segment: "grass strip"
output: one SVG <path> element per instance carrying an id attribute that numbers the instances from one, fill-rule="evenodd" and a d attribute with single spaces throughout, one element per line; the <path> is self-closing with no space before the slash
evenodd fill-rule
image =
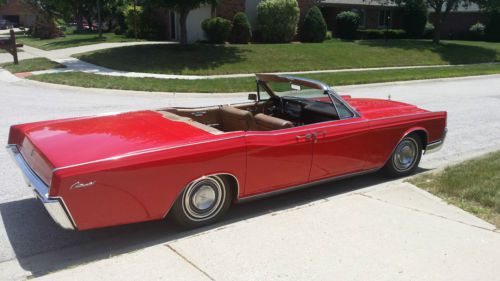
<path id="1" fill-rule="evenodd" d="M 500 152 L 496 152 L 482 157 L 467 161 L 463 163 L 453 166 L 447 168 L 442 172 L 435 174 L 424 174 L 413 178 L 408 181 L 444 199 L 449 202 L 486 220 L 500 228 Z"/>
<path id="2" fill-rule="evenodd" d="M 45 70 L 57 68 L 64 68 L 65 66 L 56 62 L 50 60 L 45 58 L 32 58 L 34 59 L 21 60 L 18 65 L 11 63 L 7 63 L 0 65 L 2 67 L 12 73 L 30 72 L 35 71 Z"/>
<path id="3" fill-rule="evenodd" d="M 194 80 L 172 79 L 142 78 L 135 78 L 104 76 L 93 74 L 74 72 L 72 73 L 46 74 L 33 76 L 28 79 L 50 83 L 84 87 L 89 88 L 98 88 L 145 91 L 158 92 L 181 92 L 204 93 L 221 93 L 248 92 L 255 91 L 255 78 L 229 78 Z M 500 73 L 500 64 L 482 64 L 476 65 L 407 69 L 385 70 L 379 70 L 348 72 L 327 73 L 303 75 L 296 75 L 322 81 L 332 86 L 361 84 L 383 82 L 454 77 L 496 74 Z"/>

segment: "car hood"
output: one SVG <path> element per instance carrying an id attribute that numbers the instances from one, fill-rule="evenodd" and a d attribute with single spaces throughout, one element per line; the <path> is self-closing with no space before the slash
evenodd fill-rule
<path id="1" fill-rule="evenodd" d="M 100 116 L 50 121 L 14 126 L 11 137 L 21 142 L 21 152 L 28 162 L 31 162 L 30 156 L 40 154 L 40 158 L 45 159 L 52 168 L 62 167 L 121 156 L 140 151 L 177 145 L 213 137 L 212 134 L 183 122 L 178 122 L 165 118 L 161 113 L 154 111 L 139 111 L 133 112 Z"/>
<path id="2" fill-rule="evenodd" d="M 352 98 L 347 96 L 343 98 L 353 107 L 366 118 L 374 119 L 379 118 L 389 117 L 401 115 L 405 115 L 419 113 L 427 112 L 427 111 L 410 104 L 388 100 L 377 99 L 359 98 Z"/>

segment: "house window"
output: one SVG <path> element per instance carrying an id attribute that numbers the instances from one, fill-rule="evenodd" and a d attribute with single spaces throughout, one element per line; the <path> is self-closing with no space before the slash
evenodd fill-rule
<path id="1" fill-rule="evenodd" d="M 391 24 L 391 10 L 389 9 L 385 9 L 383 10 L 379 10 L 379 27 L 390 28 Z"/>
<path id="2" fill-rule="evenodd" d="M 358 8 L 354 8 L 350 10 L 359 15 L 360 19 L 359 26 L 361 28 L 365 28 L 365 10 L 363 9 Z"/>

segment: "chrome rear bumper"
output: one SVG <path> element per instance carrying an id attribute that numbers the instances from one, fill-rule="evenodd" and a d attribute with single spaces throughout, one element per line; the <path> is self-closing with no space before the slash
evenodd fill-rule
<path id="1" fill-rule="evenodd" d="M 24 177 L 28 185 L 33 188 L 34 193 L 43 204 L 45 208 L 55 222 L 63 228 L 73 230 L 77 228 L 62 198 L 58 197 L 49 197 L 49 188 L 36 174 L 27 163 L 19 151 L 16 145 L 8 145 L 7 149 L 12 158 L 21 170 Z"/>
<path id="2" fill-rule="evenodd" d="M 443 147 L 445 139 L 446 139 L 447 131 L 447 129 L 445 129 L 443 133 L 443 136 L 441 140 L 435 141 L 428 144 L 427 145 L 425 151 L 425 155 L 437 152 L 438 151 Z"/>

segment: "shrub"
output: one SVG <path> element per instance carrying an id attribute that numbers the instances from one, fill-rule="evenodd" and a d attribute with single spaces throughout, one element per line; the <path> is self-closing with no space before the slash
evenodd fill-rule
<path id="1" fill-rule="evenodd" d="M 51 17 L 39 15 L 37 16 L 34 24 L 27 34 L 35 38 L 44 39 L 50 39 L 59 37 L 64 36 L 63 32 L 57 27 L 54 21 Z"/>
<path id="2" fill-rule="evenodd" d="M 422 0 L 406 0 L 404 7 L 404 29 L 409 36 L 414 38 L 418 38 L 423 36 L 428 18 L 428 12 L 426 3 Z"/>
<path id="3" fill-rule="evenodd" d="M 289 42 L 293 40 L 297 32 L 297 28 L 300 12 L 297 0 L 264 0 L 257 5 L 257 13 L 258 27 L 260 31 L 260 36 L 263 41 L 276 43 L 281 42 Z"/>
<path id="4" fill-rule="evenodd" d="M 333 38 L 332 31 L 328 30 L 326 33 L 325 41 L 326 40 L 332 40 Z"/>
<path id="5" fill-rule="evenodd" d="M 135 32 L 139 37 L 140 31 L 141 21 L 141 17 L 143 10 L 141 6 L 136 6 L 136 8 L 134 11 L 134 7 L 130 5 L 126 7 L 124 11 L 125 21 L 127 33 L 126 32 L 127 37 L 135 37 Z"/>
<path id="6" fill-rule="evenodd" d="M 136 6 L 135 11 L 132 5 L 125 8 L 124 14 L 126 27 L 126 33 L 125 33 L 127 37 L 135 37 L 136 31 L 139 38 L 150 39 L 161 39 L 165 36 L 163 36 L 162 28 L 157 20 L 152 16 L 153 10 L 150 8 L 144 8 L 140 6 Z M 118 31 L 123 33 L 123 30 L 118 30 Z M 137 27 L 137 31 L 135 30 Z"/>
<path id="7" fill-rule="evenodd" d="M 305 17 L 302 30 L 302 40 L 306 42 L 322 42 L 325 40 L 327 29 L 326 23 L 320 10 L 317 6 L 313 6 L 308 12 Z"/>
<path id="8" fill-rule="evenodd" d="M 485 32 L 485 27 L 482 23 L 478 22 L 477 23 L 471 26 L 468 31 L 469 31 L 469 38 L 473 40 L 481 40 L 484 38 Z"/>
<path id="9" fill-rule="evenodd" d="M 425 26 L 424 33 L 424 37 L 427 38 L 432 38 L 432 37 L 434 33 L 435 28 L 433 24 L 429 22 L 427 22 Z"/>
<path id="10" fill-rule="evenodd" d="M 360 38 L 365 39 L 403 39 L 408 37 L 406 31 L 401 29 L 391 29 L 387 30 L 383 29 L 367 29 L 363 30 L 359 30 L 358 33 Z"/>
<path id="11" fill-rule="evenodd" d="M 359 25 L 360 19 L 359 15 L 357 13 L 349 11 L 345 11 L 340 13 L 336 16 L 337 32 L 336 31 L 337 36 L 343 39 L 355 39 L 357 30 Z"/>
<path id="12" fill-rule="evenodd" d="M 202 22 L 202 28 L 206 35 L 209 42 L 219 44 L 226 42 L 228 39 L 231 31 L 232 25 L 230 21 L 220 17 L 216 17 L 207 19 Z"/>
<path id="13" fill-rule="evenodd" d="M 500 12 L 495 12 L 490 15 L 488 24 L 486 26 L 485 31 L 485 35 L 487 40 L 496 41 L 500 41 Z"/>
<path id="14" fill-rule="evenodd" d="M 241 44 L 245 44 L 249 43 L 252 39 L 252 32 L 250 23 L 245 13 L 241 12 L 237 12 L 239 13 L 236 13 L 233 19 L 233 25 L 230 36 L 230 42 L 232 43 Z"/>

